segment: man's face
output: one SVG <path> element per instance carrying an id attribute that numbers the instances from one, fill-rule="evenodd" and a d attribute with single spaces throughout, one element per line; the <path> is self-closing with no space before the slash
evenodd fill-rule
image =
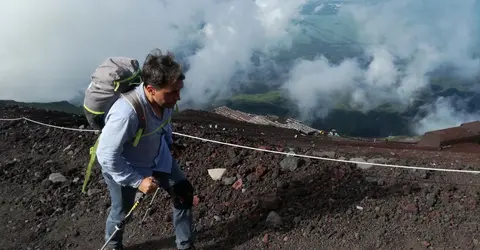
<path id="1" fill-rule="evenodd" d="M 180 96 L 180 91 L 183 87 L 183 80 L 178 80 L 173 83 L 169 84 L 165 87 L 161 89 L 156 89 L 149 85 L 147 88 L 148 92 L 152 95 L 155 102 L 160 106 L 166 108 L 173 108 L 177 102 L 181 99 Z"/>

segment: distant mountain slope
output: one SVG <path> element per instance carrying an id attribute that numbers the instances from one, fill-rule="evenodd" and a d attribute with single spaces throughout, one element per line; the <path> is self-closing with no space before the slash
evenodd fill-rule
<path id="1" fill-rule="evenodd" d="M 66 101 L 52 102 L 45 103 L 37 102 L 19 102 L 11 100 L 0 100 L 0 104 L 13 104 L 21 106 L 25 106 L 34 108 L 38 109 L 42 109 L 60 111 L 68 113 L 81 114 L 82 114 L 82 110 L 80 106 L 76 106 Z"/>
<path id="2" fill-rule="evenodd" d="M 440 79 L 428 89 L 422 92 L 415 102 L 406 110 L 399 109 L 396 105 L 387 103 L 365 113 L 348 106 L 348 100 L 339 100 L 335 107 L 329 113 L 326 117 L 313 119 L 309 122 L 303 121 L 310 126 L 319 129 L 327 130 L 336 129 L 339 133 L 351 136 L 360 137 L 383 137 L 403 135 L 408 136 L 412 136 L 416 134 L 412 131 L 411 125 L 415 119 L 425 117 L 425 112 L 424 107 L 434 103 L 439 97 L 447 97 L 457 101 L 452 103 L 452 109 L 473 113 L 480 111 L 480 94 L 463 87 L 460 83 L 458 88 L 450 87 L 453 83 L 446 81 L 449 79 Z M 244 94 L 235 95 L 222 103 L 218 103 L 217 106 L 225 105 L 230 108 L 241 111 L 261 115 L 276 115 L 282 117 L 287 117 L 298 118 L 298 111 L 296 105 L 289 99 L 287 94 L 275 89 L 260 93 Z"/>
<path id="3" fill-rule="evenodd" d="M 432 85 L 411 107 L 406 110 L 398 110 L 394 104 L 385 104 L 365 113 L 354 109 L 348 106 L 345 101 L 339 101 L 336 106 L 326 117 L 313 119 L 310 121 L 301 121 L 315 129 L 328 130 L 335 129 L 341 134 L 346 136 L 376 138 L 380 137 L 399 136 L 412 136 L 416 134 L 411 131 L 411 125 L 414 118 L 423 117 L 426 115 L 425 111 L 422 107 L 434 103 L 440 97 L 451 97 L 457 100 L 463 100 L 464 106 L 457 108 L 470 113 L 474 113 L 480 111 L 480 94 L 460 88 L 450 88 L 444 81 L 443 84 Z M 272 87 L 273 88 L 262 88 L 262 92 L 245 90 L 243 92 L 226 99 L 214 102 L 205 110 L 212 111 L 219 106 L 226 106 L 232 109 L 254 114 L 259 115 L 274 115 L 283 118 L 299 118 L 297 106 L 288 97 L 285 93 Z M 40 103 L 36 102 L 28 103 L 18 102 L 11 100 L 0 100 L 0 103 L 21 105 L 35 108 L 52 110 L 83 115 L 81 107 L 66 101 L 46 103 Z"/>

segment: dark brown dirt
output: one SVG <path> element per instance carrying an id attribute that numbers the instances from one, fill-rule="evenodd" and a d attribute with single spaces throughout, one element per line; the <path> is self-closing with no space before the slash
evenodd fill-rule
<path id="1" fill-rule="evenodd" d="M 195 209 L 199 249 L 476 249 L 480 247 L 480 237 L 478 233 L 480 193 L 477 175 L 469 174 L 406 170 L 380 167 L 362 169 L 353 164 L 305 159 L 298 159 L 295 170 L 283 169 L 280 163 L 286 156 L 235 148 L 184 138 L 179 138 L 188 146 L 180 160 L 189 178 L 196 188 L 200 203 Z M 0 122 L 0 225 L 0 249 L 97 249 L 102 245 L 105 220 L 109 204 L 109 197 L 96 165 L 89 188 L 91 195 L 82 195 L 81 190 L 89 149 L 96 137 L 93 133 L 59 130 L 21 121 Z M 336 158 L 360 157 L 366 160 L 375 158 L 393 164 L 476 170 L 480 170 L 478 152 L 464 145 L 457 150 L 428 150 L 405 144 L 334 140 L 328 137 L 296 136 L 296 131 L 236 122 L 208 112 L 187 110 L 175 117 L 175 131 L 205 138 L 256 147 L 261 147 L 312 155 L 335 154 Z M 171 219 L 171 203 L 164 193 L 155 203 L 155 208 L 144 226 L 139 224 L 139 214 L 143 215 L 147 204 L 142 204 L 126 230 L 126 244 L 129 249 L 174 249 Z M 84 117 L 11 106 L 0 106 L 0 118 L 10 118 L 24 116 L 46 123 L 75 128 L 86 124 Z M 227 167 L 226 177 L 241 177 L 244 190 L 211 180 L 207 173 L 208 168 Z M 273 210 L 281 217 L 282 224 L 275 228 L 266 224 L 266 218 Z M 60 173 L 67 178 L 63 183 L 53 183 L 48 179 L 51 173 Z"/>

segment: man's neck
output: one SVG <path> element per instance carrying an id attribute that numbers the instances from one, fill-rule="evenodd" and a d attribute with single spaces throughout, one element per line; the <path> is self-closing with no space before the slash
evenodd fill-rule
<path id="1" fill-rule="evenodd" d="M 144 89 L 144 93 L 146 97 L 148 102 L 152 108 L 152 109 L 157 116 L 161 118 L 163 117 L 163 108 L 154 101 L 152 96 Z"/>

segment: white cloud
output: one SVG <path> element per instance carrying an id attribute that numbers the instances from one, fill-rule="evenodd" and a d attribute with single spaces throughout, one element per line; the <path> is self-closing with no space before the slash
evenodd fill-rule
<path id="1" fill-rule="evenodd" d="M 226 1 L 204 0 L 188 1 L 184 0 L 172 1 L 147 0 L 143 1 L 108 0 L 98 1 L 89 0 L 73 1 L 47 0 L 43 1 L 27 0 L 5 0 L 0 11 L 0 32 L 2 36 L 0 43 L 0 55 L 3 59 L 0 66 L 1 86 L 0 99 L 13 99 L 21 101 L 37 101 L 68 100 L 88 85 L 90 73 L 108 56 L 128 56 L 135 57 L 142 63 L 147 53 L 154 48 L 173 50 L 185 43 L 194 43 L 202 46 L 188 59 L 192 70 L 188 72 L 187 97 L 195 101 L 204 97 L 197 95 L 209 89 L 214 92 L 230 90 L 226 85 L 236 70 L 249 66 L 249 58 L 254 50 L 267 49 L 285 36 L 290 19 L 294 17 L 305 0 L 272 0 L 250 1 L 236 0 Z M 202 34 L 199 29 L 203 23 L 207 23 Z"/>
<path id="2" fill-rule="evenodd" d="M 480 120 L 480 114 L 476 113 L 468 113 L 464 111 L 461 107 L 465 105 L 465 100 L 459 100 L 452 97 L 439 97 L 434 103 L 426 105 L 422 107 L 427 113 L 426 117 L 418 118 L 412 126 L 414 132 L 420 135 L 432 130 L 437 130 L 461 125 L 463 123 L 475 121 Z"/>
<path id="3" fill-rule="evenodd" d="M 303 119 L 308 119 L 317 116 L 324 116 L 329 110 L 335 106 L 337 101 L 341 98 L 344 93 L 348 93 L 355 88 L 354 84 L 357 77 L 361 76 L 361 72 L 355 60 L 345 60 L 339 66 L 331 65 L 326 58 L 322 56 L 318 59 L 313 61 L 304 60 L 298 63 L 294 69 L 292 69 L 290 79 L 285 83 L 284 87 L 290 94 L 293 100 L 298 106 L 301 111 Z"/>
<path id="4" fill-rule="evenodd" d="M 357 61 L 357 58 L 347 59 L 342 64 L 348 63 L 351 67 L 343 67 L 329 64 L 323 57 L 316 62 L 301 62 L 293 68 L 290 79 L 284 85 L 293 99 L 298 100 L 298 105 L 304 116 L 310 116 L 310 109 L 331 107 L 336 104 L 323 104 L 332 100 L 344 101 L 331 96 L 337 96 L 340 90 L 342 95 L 350 98 L 350 105 L 364 111 L 369 110 L 385 103 L 396 103 L 399 109 L 407 107 L 416 99 L 416 94 L 429 85 L 429 73 L 442 66 L 448 65 L 458 67 L 458 77 L 470 78 L 480 71 L 479 59 L 471 56 L 476 48 L 479 35 L 475 30 L 479 9 L 474 0 L 457 1 L 443 0 L 418 1 L 414 0 L 385 0 L 374 3 L 346 4 L 340 9 L 340 15 L 351 20 L 359 34 L 357 38 L 365 53 L 371 60 L 364 66 L 359 63 L 351 64 L 352 60 Z M 296 72 L 304 70 L 306 64 L 313 65 L 308 73 L 301 75 Z M 315 94 L 315 98 L 312 97 L 312 90 L 322 89 Z M 344 80 L 338 85 L 338 77 Z M 336 86 L 324 87 L 335 83 Z M 323 116 L 328 112 L 320 112 Z M 321 107 L 316 104 L 322 103 Z"/>
<path id="5" fill-rule="evenodd" d="M 135 1 L 115 0 L 92 1 L 28 0 L 3 0 L 0 12 L 0 59 L 0 99 L 14 99 L 20 101 L 46 101 L 69 100 L 88 85 L 90 74 L 108 56 L 132 56 L 142 62 L 148 52 L 154 48 L 182 51 L 189 66 L 183 100 L 198 107 L 209 102 L 216 96 L 224 97 L 247 82 L 247 73 L 269 67 L 277 70 L 276 75 L 290 74 L 283 86 L 295 101 L 305 117 L 311 118 L 325 115 L 338 101 L 347 99 L 352 107 L 365 111 L 387 102 L 397 103 L 399 107 L 407 107 L 414 99 L 417 92 L 428 86 L 428 73 L 445 64 L 457 65 L 459 77 L 473 77 L 480 67 L 479 60 L 471 56 L 473 52 L 479 53 L 479 3 L 474 0 L 453 1 L 449 0 L 399 0 L 365 1 L 340 5 L 338 17 L 331 16 L 324 19 L 333 25 L 348 19 L 359 46 L 364 50 L 368 63 L 364 63 L 364 58 L 347 58 L 337 66 L 321 55 L 312 61 L 295 58 L 298 63 L 291 68 L 277 65 L 272 56 L 291 57 L 288 50 L 301 30 L 292 24 L 293 19 L 299 18 L 300 9 L 307 4 L 307 0 L 225 0 L 168 1 L 154 0 Z M 260 65 L 253 66 L 251 58 L 257 52 L 261 52 Z M 322 5 L 319 1 L 308 13 L 319 12 Z M 329 29 L 323 28 L 311 32 L 321 32 Z M 335 25 L 330 30 L 335 33 Z"/>
<path id="6" fill-rule="evenodd" d="M 299 9 L 305 1 L 301 0 L 261 0 L 257 1 L 230 1 L 219 4 L 215 9 L 206 10 L 205 26 L 201 40 L 202 47 L 188 59 L 191 67 L 186 76 L 190 84 L 185 90 L 186 100 L 202 104 L 210 102 L 212 98 L 219 94 L 224 98 L 233 89 L 237 88 L 236 84 L 243 84 L 230 78 L 238 71 L 248 71 L 251 66 L 251 56 L 256 51 L 268 52 L 277 45 L 282 45 L 282 39 L 288 39 L 287 30 L 292 19 L 298 15 Z"/>

